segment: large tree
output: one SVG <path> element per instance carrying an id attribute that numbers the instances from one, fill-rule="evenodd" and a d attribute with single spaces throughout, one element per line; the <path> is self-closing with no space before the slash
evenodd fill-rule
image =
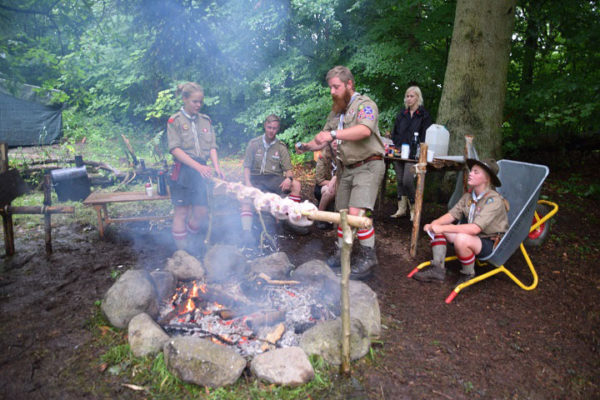
<path id="1" fill-rule="evenodd" d="M 475 145 L 480 156 L 499 157 L 501 153 L 503 110 L 506 91 L 506 86 L 512 31 L 514 25 L 516 0 L 457 0 L 454 27 L 437 119 L 437 123 L 446 125 L 451 134 L 450 150 L 451 154 L 461 154 L 464 146 L 464 136 L 468 134 L 475 136 Z"/>

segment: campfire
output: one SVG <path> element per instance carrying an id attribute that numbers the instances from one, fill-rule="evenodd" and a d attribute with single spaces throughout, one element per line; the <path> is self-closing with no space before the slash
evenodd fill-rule
<path id="1" fill-rule="evenodd" d="M 274 280 L 262 273 L 239 282 L 231 283 L 207 283 L 203 280 L 196 280 L 182 283 L 162 306 L 158 322 L 165 331 L 171 335 L 188 335 L 206 338 L 218 344 L 232 346 L 241 356 L 253 356 L 277 347 L 297 346 L 302 333 L 319 322 L 337 318 L 334 307 L 323 304 L 321 297 L 314 287 L 290 280 Z"/>

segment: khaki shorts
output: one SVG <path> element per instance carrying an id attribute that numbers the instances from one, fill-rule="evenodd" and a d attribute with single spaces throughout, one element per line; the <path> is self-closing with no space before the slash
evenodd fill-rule
<path id="1" fill-rule="evenodd" d="M 350 207 L 367 209 L 372 210 L 376 201 L 380 185 L 384 176 L 385 168 L 385 162 L 382 160 L 373 160 L 353 169 L 343 168 L 338 179 L 338 184 L 335 202 L 336 206 L 336 210 L 346 209 Z"/>

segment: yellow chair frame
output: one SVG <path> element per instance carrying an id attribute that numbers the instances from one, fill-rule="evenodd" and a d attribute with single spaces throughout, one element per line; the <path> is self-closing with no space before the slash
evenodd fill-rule
<path id="1" fill-rule="evenodd" d="M 520 280 L 503 265 L 497 267 L 483 274 L 477 276 L 455 287 L 454 289 L 446 299 L 444 303 L 448 304 L 452 302 L 459 292 L 467 287 L 479 282 L 499 273 L 504 273 L 521 288 L 528 291 L 535 289 L 538 284 L 538 276 L 534 266 L 522 242 L 519 247 L 528 266 L 533 278 L 531 285 L 526 285 Z M 558 204 L 544 200 L 538 200 L 537 204 L 544 204 L 553 208 L 542 218 L 535 211 L 535 219 L 538 221 L 532 225 L 529 231 L 530 233 L 538 228 L 555 215 L 558 211 Z M 407 277 L 411 278 L 415 273 L 431 264 L 431 260 L 420 264 L 409 273 Z M 456 260 L 457 256 L 445 257 L 445 262 Z M 488 263 L 476 261 L 479 266 L 484 266 Z"/>

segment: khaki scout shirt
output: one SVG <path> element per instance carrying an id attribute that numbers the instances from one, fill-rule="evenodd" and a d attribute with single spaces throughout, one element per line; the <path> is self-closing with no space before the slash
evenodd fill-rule
<path id="1" fill-rule="evenodd" d="M 287 148 L 285 144 L 276 138 L 266 150 L 263 139 L 264 134 L 251 140 L 247 146 L 243 166 L 250 169 L 251 175 L 262 175 L 266 174 L 283 175 L 284 172 L 292 169 L 291 159 Z"/>
<path id="2" fill-rule="evenodd" d="M 338 149 L 338 157 L 344 166 L 348 166 L 374 155 L 384 155 L 384 146 L 379 133 L 378 124 L 378 110 L 377 106 L 368 96 L 357 94 L 348 107 L 344 115 L 342 130 L 348 128 L 361 124 L 367 126 L 371 132 L 370 136 L 358 141 L 347 141 L 341 140 Z M 338 129 L 339 114 L 331 112 L 328 117 L 324 130 L 334 130 Z"/>
<path id="3" fill-rule="evenodd" d="M 507 216 L 507 211 L 502 197 L 495 190 L 491 190 L 477 202 L 472 222 L 481 228 L 481 233 L 477 236 L 492 236 L 499 233 L 503 233 L 507 231 L 509 226 Z M 471 193 L 465 193 L 460 199 L 458 203 L 449 211 L 453 218 L 459 221 L 463 218 L 468 218 L 472 197 Z"/>
<path id="4" fill-rule="evenodd" d="M 216 137 L 209 117 L 204 114 L 199 114 L 192 120 L 185 116 L 181 110 L 169 118 L 167 126 L 168 149 L 171 151 L 175 148 L 179 148 L 189 155 L 205 160 L 209 158 L 211 149 L 217 149 Z"/>
<path id="5" fill-rule="evenodd" d="M 317 161 L 315 174 L 316 184 L 319 185 L 323 182 L 332 179 L 334 167 L 336 160 L 332 153 L 332 149 L 330 144 L 322 149 L 321 153 Z"/>

